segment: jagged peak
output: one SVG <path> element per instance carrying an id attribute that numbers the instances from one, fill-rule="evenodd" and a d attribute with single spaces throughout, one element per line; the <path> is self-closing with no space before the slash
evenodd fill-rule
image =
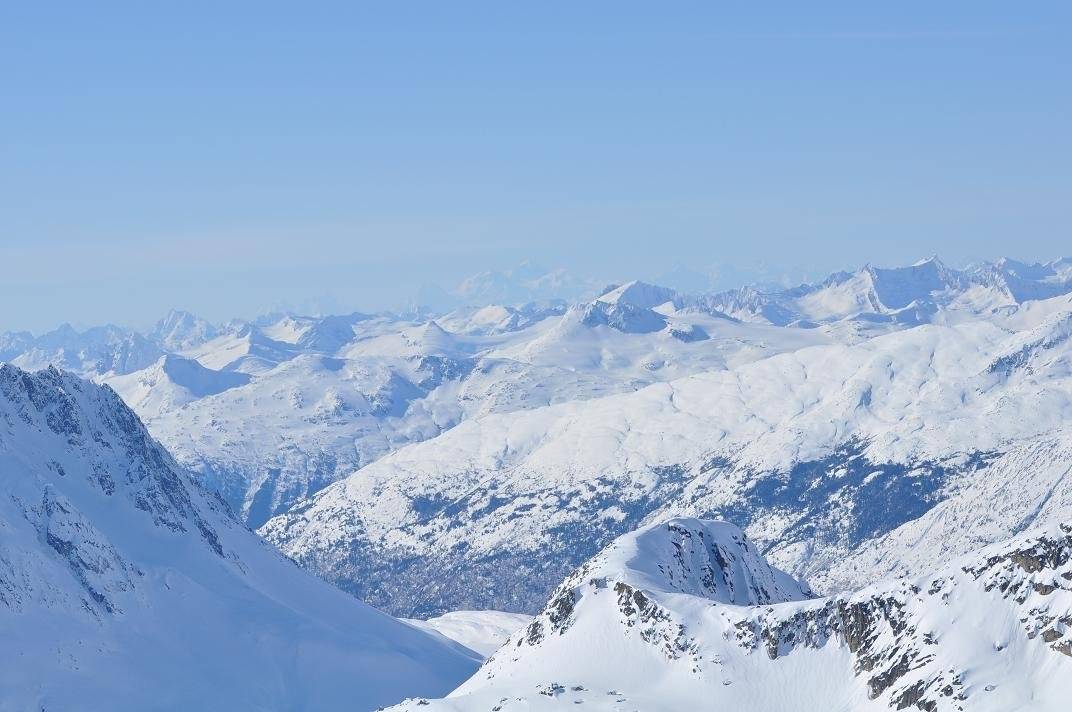
<path id="1" fill-rule="evenodd" d="M 167 313 L 156 322 L 157 328 L 173 325 L 186 322 L 200 322 L 205 321 L 195 314 L 187 310 L 175 308 L 170 308 Z"/>

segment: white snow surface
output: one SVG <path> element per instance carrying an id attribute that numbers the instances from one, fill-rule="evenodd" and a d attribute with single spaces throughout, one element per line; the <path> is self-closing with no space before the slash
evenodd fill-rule
<path id="1" fill-rule="evenodd" d="M 475 670 L 480 656 L 439 636 L 433 636 L 375 610 L 299 569 L 243 526 L 219 497 L 200 488 L 147 433 L 134 414 L 111 390 L 52 369 L 30 374 L 7 364 L 0 367 L 0 637 L 4 649 L 0 675 L 0 710 L 202 710 L 372 709 L 401 699 L 419 688 L 444 694 Z"/>
<path id="2" fill-rule="evenodd" d="M 488 611 L 452 611 L 426 620 L 416 619 L 406 619 L 407 622 L 423 629 L 433 631 L 461 644 L 486 658 L 505 643 L 512 634 L 528 625 L 533 617 L 529 615 L 487 610 Z"/>

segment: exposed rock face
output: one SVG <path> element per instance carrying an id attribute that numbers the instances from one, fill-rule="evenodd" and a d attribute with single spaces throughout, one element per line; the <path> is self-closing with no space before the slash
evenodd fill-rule
<path id="1" fill-rule="evenodd" d="M 940 638 L 927 629 L 928 605 L 949 607 L 951 597 L 962 593 L 961 587 L 981 587 L 984 592 L 998 592 L 997 600 L 990 599 L 996 613 L 1007 606 L 1017 610 L 1017 618 L 1028 641 L 1040 636 L 1052 651 L 1072 657 L 1072 564 L 1072 526 L 1063 525 L 1041 537 L 1018 541 L 979 560 L 963 564 L 960 572 L 970 575 L 970 579 L 948 572 L 916 582 L 905 582 L 863 595 L 831 597 L 821 608 L 804 610 L 782 618 L 775 614 L 753 619 L 739 642 L 756 648 L 761 644 L 772 659 L 792 653 L 798 647 L 823 647 L 833 637 L 854 655 L 854 673 L 866 679 L 870 698 L 877 698 L 890 691 L 890 703 L 898 710 L 913 705 L 923 710 L 966 709 L 958 703 L 966 699 L 962 671 L 940 669 L 936 663 Z M 1060 590 L 1063 595 L 1054 600 L 1047 598 Z"/>

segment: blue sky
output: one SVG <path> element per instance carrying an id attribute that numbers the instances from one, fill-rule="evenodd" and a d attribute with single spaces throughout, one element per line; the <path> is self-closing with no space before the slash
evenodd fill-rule
<path id="1" fill-rule="evenodd" d="M 528 259 L 601 278 L 657 277 L 681 265 L 703 272 L 792 279 L 864 263 L 901 264 L 935 252 L 953 264 L 1006 254 L 1034 261 L 1072 252 L 1072 11 L 1068 3 L 272 3 L 6 3 L 0 11 L 0 264 L 0 327 L 42 330 L 63 321 L 144 324 L 174 305 L 219 318 L 328 297 L 341 308 L 372 309 L 402 304 L 425 282 L 450 286 L 466 275 Z"/>

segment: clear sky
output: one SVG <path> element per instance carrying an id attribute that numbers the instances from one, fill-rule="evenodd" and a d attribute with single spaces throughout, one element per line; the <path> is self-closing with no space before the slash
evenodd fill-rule
<path id="1" fill-rule="evenodd" d="M 0 27 L 0 328 L 48 329 L 62 321 L 145 324 L 173 305 L 217 319 L 330 296 L 340 307 L 372 309 L 402 304 L 425 282 L 449 286 L 471 273 L 531 259 L 602 279 L 654 278 L 677 267 L 790 278 L 864 264 L 902 264 L 936 252 L 952 264 L 1006 254 L 1036 261 L 1072 252 L 1072 14 L 1070 2 L 816 2 L 787 3 L 653 2 L 364 2 L 2 3 Z"/>

